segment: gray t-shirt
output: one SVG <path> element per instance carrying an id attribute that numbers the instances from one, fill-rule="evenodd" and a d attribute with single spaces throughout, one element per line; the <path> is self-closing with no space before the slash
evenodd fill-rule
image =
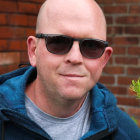
<path id="1" fill-rule="evenodd" d="M 73 116 L 66 118 L 60 118 L 53 116 L 50 115 L 46 113 L 41 110 L 26 96 L 25 100 L 25 104 L 27 111 L 28 116 L 35 122 L 47 133 L 51 136 L 53 140 L 78 140 L 89 130 L 90 124 L 90 107 L 91 103 L 90 99 L 90 95 L 88 93 L 88 95 L 82 106 L 79 111 L 74 114 Z"/>

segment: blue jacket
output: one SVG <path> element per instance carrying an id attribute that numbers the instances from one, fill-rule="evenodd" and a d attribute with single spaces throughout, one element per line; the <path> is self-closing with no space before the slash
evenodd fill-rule
<path id="1" fill-rule="evenodd" d="M 25 95 L 24 90 L 25 92 L 26 85 L 36 78 L 36 69 L 32 67 L 25 67 L 9 73 L 0 76 L 0 140 L 52 140 L 50 136 L 43 131 L 40 127 L 27 116 L 25 105 Z M 91 111 L 92 116 L 90 128 L 89 132 L 84 135 L 80 140 L 112 140 L 110 139 L 119 140 L 140 140 L 140 131 L 139 129 L 126 113 L 122 112 L 116 105 L 116 100 L 112 93 L 109 91 L 102 85 L 98 83 L 91 91 L 92 100 Z"/>

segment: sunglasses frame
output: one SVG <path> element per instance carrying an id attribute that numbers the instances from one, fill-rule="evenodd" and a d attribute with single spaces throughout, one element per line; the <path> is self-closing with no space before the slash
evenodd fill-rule
<path id="1" fill-rule="evenodd" d="M 80 46 L 82 42 L 86 40 L 90 40 L 91 41 L 92 40 L 98 42 L 100 42 L 104 44 L 104 48 L 103 51 L 100 56 L 96 57 L 90 57 L 82 53 L 82 55 L 86 57 L 87 58 L 91 59 L 95 59 L 101 57 L 104 52 L 106 47 L 108 47 L 108 41 L 100 40 L 100 39 L 86 38 L 83 39 L 79 38 L 75 38 L 68 36 L 60 34 L 48 34 L 38 33 L 34 36 L 37 38 L 44 38 L 46 42 L 46 46 L 47 50 L 51 53 L 60 55 L 65 54 L 67 53 L 61 53 L 63 54 L 59 53 L 54 53 L 50 51 L 49 50 L 47 46 L 47 38 L 50 37 L 57 37 L 57 36 L 61 37 L 59 36 L 63 37 L 68 38 L 72 40 L 72 43 L 69 45 L 71 45 L 70 49 L 71 48 L 74 41 L 78 41 L 79 42 L 79 46 Z M 81 46 L 80 49 L 81 53 L 82 51 L 81 50 Z"/>

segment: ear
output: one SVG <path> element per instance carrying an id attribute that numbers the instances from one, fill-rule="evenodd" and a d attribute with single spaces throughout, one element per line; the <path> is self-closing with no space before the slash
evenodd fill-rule
<path id="1" fill-rule="evenodd" d="M 102 59 L 102 67 L 104 68 L 109 60 L 113 52 L 113 51 L 112 47 L 107 47 L 104 52 Z"/>
<path id="2" fill-rule="evenodd" d="M 34 68 L 36 65 L 36 55 L 35 54 L 36 48 L 37 42 L 36 44 L 37 41 L 35 37 L 33 36 L 29 36 L 27 40 L 28 51 L 28 55 L 30 63 Z"/>

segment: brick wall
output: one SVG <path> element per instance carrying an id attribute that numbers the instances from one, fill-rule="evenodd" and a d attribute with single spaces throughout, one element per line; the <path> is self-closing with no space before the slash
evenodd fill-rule
<path id="1" fill-rule="evenodd" d="M 109 63 L 105 69 L 102 77 L 100 81 L 104 83 L 115 95 L 117 97 L 119 106 L 125 111 L 139 120 L 139 127 L 140 125 L 140 101 L 130 94 L 129 87 L 132 79 L 137 80 L 140 75 L 140 0 L 95 0 L 99 3 L 103 10 L 107 19 L 108 31 L 108 41 L 110 42 L 110 46 L 112 46 L 114 50 L 113 56 L 112 57 Z"/>
<path id="2" fill-rule="evenodd" d="M 26 41 L 28 35 L 34 35 L 34 32 L 36 23 L 36 19 L 39 8 L 41 4 L 44 0 L 0 0 L 0 74 L 5 73 L 14 69 L 17 69 L 18 64 L 22 62 L 28 62 Z"/>
<path id="3" fill-rule="evenodd" d="M 113 48 L 114 49 L 114 53 L 106 68 L 104 69 L 103 74 L 100 80 L 103 83 L 114 93 L 118 100 L 118 103 L 121 108 L 132 116 L 140 120 L 140 101 L 133 96 L 129 94 L 129 85 L 132 79 L 137 79 L 140 74 L 140 0 L 96 0 L 101 6 L 104 12 L 107 19 L 108 27 L 108 40 Z M 40 5 L 44 0 L 0 0 L 0 74 L 2 74 L 12 70 L 16 69 L 18 64 L 22 62 L 27 62 L 28 60 L 27 52 L 26 39 L 28 35 L 34 35 L 34 31 L 36 22 L 36 18 Z"/>

